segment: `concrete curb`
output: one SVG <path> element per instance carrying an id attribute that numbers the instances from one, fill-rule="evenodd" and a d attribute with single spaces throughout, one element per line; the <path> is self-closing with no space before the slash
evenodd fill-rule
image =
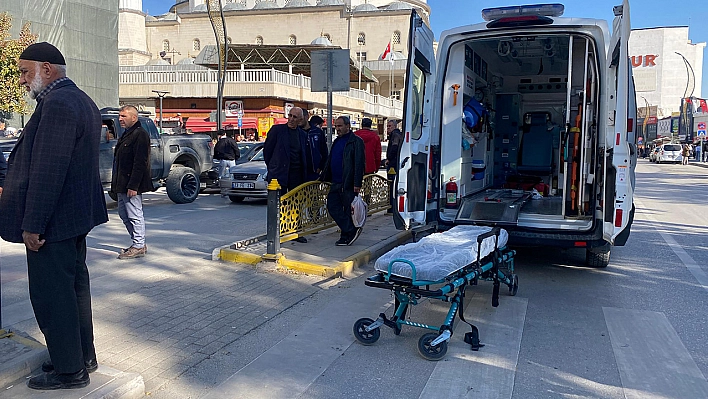
<path id="1" fill-rule="evenodd" d="M 48 350 L 43 345 L 36 341 L 24 337 L 17 334 L 12 334 L 11 336 L 0 339 L 0 345 L 11 347 L 21 350 L 22 346 L 30 350 L 17 356 L 13 356 L 9 361 L 5 361 L 0 364 L 0 387 L 4 388 L 16 381 L 30 374 L 34 370 L 40 367 L 43 362 L 49 358 Z M 0 330 L 0 335 L 5 334 L 5 330 Z"/>
<path id="2" fill-rule="evenodd" d="M 328 265 L 310 262 L 288 259 L 282 255 L 278 256 L 276 262 L 280 266 L 303 273 L 325 277 L 340 277 L 350 275 L 354 269 L 367 264 L 373 259 L 377 258 L 391 249 L 407 241 L 412 238 L 412 231 L 402 231 L 391 237 L 352 255 L 342 261 L 333 261 Z M 264 260 L 263 256 L 249 252 L 233 249 L 229 245 L 220 247 L 214 250 L 212 254 L 212 259 L 255 265 Z"/>

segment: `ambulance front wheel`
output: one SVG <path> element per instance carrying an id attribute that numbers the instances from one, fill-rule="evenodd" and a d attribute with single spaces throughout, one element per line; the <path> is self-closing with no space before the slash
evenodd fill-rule
<path id="1" fill-rule="evenodd" d="M 353 328 L 353 332 L 356 339 L 361 343 L 365 345 L 372 345 L 379 339 L 380 335 L 380 328 L 376 328 L 370 331 L 366 331 L 366 328 L 374 322 L 374 320 L 367 318 L 361 318 L 355 322 Z"/>

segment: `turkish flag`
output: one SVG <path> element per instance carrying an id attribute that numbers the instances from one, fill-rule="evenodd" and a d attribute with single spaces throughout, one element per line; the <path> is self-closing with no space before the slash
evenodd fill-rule
<path id="1" fill-rule="evenodd" d="M 391 51 L 391 42 L 389 42 L 382 56 L 382 60 L 385 60 L 387 56 Z"/>
<path id="2" fill-rule="evenodd" d="M 699 106 L 699 110 L 704 113 L 708 113 L 708 104 L 707 104 L 705 99 L 700 99 Z"/>

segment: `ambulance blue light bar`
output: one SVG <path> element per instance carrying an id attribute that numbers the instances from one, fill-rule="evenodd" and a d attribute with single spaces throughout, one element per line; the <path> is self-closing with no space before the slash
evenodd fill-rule
<path id="1" fill-rule="evenodd" d="M 487 8 L 482 10 L 482 18 L 486 21 L 494 21 L 502 18 L 535 16 L 554 17 L 559 17 L 563 15 L 564 11 L 564 5 L 557 3 L 552 4 L 545 4 L 527 5 L 492 8 Z"/>

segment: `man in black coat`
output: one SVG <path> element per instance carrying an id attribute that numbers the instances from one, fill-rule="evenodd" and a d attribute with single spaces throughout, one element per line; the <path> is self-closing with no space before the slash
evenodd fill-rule
<path id="1" fill-rule="evenodd" d="M 307 164 L 306 147 L 307 134 L 299 127 L 303 119 L 303 112 L 301 108 L 295 107 L 290 110 L 287 124 L 274 125 L 268 132 L 263 149 L 264 160 L 267 166 L 267 180 L 277 179 L 283 193 L 293 189 L 306 181 Z"/>
<path id="2" fill-rule="evenodd" d="M 341 230 L 340 239 L 335 243 L 338 247 L 352 245 L 361 234 L 362 228 L 355 227 L 352 220 L 352 202 L 359 193 L 362 186 L 365 164 L 365 149 L 363 140 L 351 131 L 350 119 L 345 116 L 341 116 L 333 122 L 338 135 L 332 144 L 328 160 L 322 174 L 324 181 L 332 182 L 327 199 L 327 210 Z"/>
<path id="3" fill-rule="evenodd" d="M 229 174 L 228 173 L 230 167 L 235 165 L 237 160 L 240 158 L 240 150 L 236 141 L 228 136 L 224 130 L 220 130 L 219 135 L 219 139 L 214 147 L 214 154 L 213 159 L 220 161 L 219 170 L 219 178 Z"/>
<path id="4" fill-rule="evenodd" d="M 129 259 L 143 257 L 147 252 L 147 246 L 145 242 L 145 226 L 142 202 L 142 193 L 155 190 L 151 180 L 150 160 L 150 136 L 142 127 L 138 120 L 138 110 L 133 106 L 127 105 L 120 108 L 119 117 L 119 123 L 125 130 L 117 142 L 114 152 L 114 161 L 111 188 L 118 198 L 118 213 L 132 239 L 132 246 L 122 250 L 117 259 Z"/>
<path id="5" fill-rule="evenodd" d="M 6 161 L 4 156 L 5 155 L 0 153 L 0 195 L 2 195 L 2 189 L 6 175 L 7 167 Z"/>
<path id="6" fill-rule="evenodd" d="M 35 110 L 9 157 L 7 174 L 0 199 L 0 236 L 7 241 L 26 244 L 30 298 L 38 324 L 45 337 L 51 360 L 41 366 L 46 373 L 28 379 L 28 387 L 35 389 L 81 388 L 90 383 L 88 373 L 97 368 L 93 337 L 89 275 L 86 264 L 86 236 L 92 228 L 109 220 L 99 173 L 99 145 L 101 129 L 101 116 L 94 102 L 65 75 L 65 61 L 59 50 L 47 42 L 30 45 L 19 57 L 20 82 L 37 102 Z"/>

